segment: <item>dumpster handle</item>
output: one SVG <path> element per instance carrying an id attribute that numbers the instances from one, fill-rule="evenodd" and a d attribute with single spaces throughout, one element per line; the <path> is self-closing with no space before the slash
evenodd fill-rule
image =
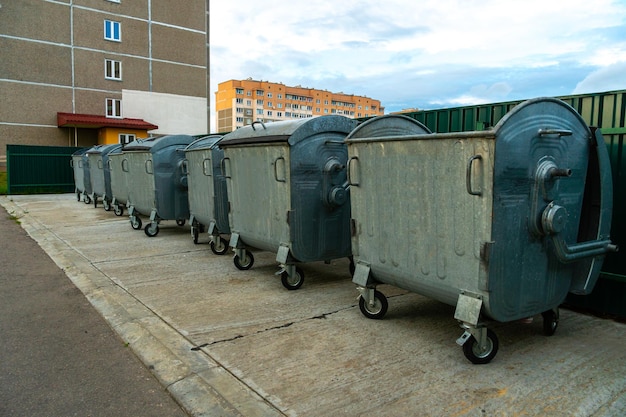
<path id="1" fill-rule="evenodd" d="M 221 173 L 224 178 L 231 178 L 231 176 L 226 172 L 227 170 L 226 163 L 228 160 L 228 164 L 230 167 L 230 158 L 226 157 L 225 156 L 222 160 L 220 165 L 221 169 Z"/>
<path id="2" fill-rule="evenodd" d="M 482 160 L 482 156 L 480 155 L 474 155 L 468 160 L 466 172 L 466 184 L 467 192 L 471 195 L 482 196 L 482 190 L 474 191 L 472 188 L 472 174 L 473 162 L 476 160 Z"/>
<path id="3" fill-rule="evenodd" d="M 264 123 L 258 120 L 256 120 L 252 122 L 251 126 L 253 130 L 255 130 L 257 129 L 253 126 L 258 123 L 259 125 L 260 123 L 265 131 L 266 129 L 266 127 Z"/>
<path id="4" fill-rule="evenodd" d="M 182 175 L 188 175 L 188 161 L 187 159 L 183 159 L 181 163 L 181 171 Z"/>
<path id="5" fill-rule="evenodd" d="M 539 129 L 537 133 L 541 136 L 546 135 L 557 135 L 561 137 L 562 136 L 571 136 L 573 131 L 569 130 L 548 129 Z"/>
<path id="6" fill-rule="evenodd" d="M 287 182 L 285 176 L 284 168 L 285 158 L 281 156 L 275 159 L 273 166 L 274 164 L 274 172 L 275 180 L 278 182 Z M 282 160 L 283 164 L 283 178 L 279 179 L 278 174 L 278 161 L 279 161 Z"/>
<path id="7" fill-rule="evenodd" d="M 128 163 L 128 159 L 124 158 L 121 162 L 121 167 L 124 172 L 129 172 Z"/>
<path id="8" fill-rule="evenodd" d="M 103 161 L 102 159 L 98 159 L 97 161 L 98 169 L 103 169 L 104 165 L 103 167 Z"/>
<path id="9" fill-rule="evenodd" d="M 351 174 L 351 170 L 352 162 L 353 160 L 358 162 L 359 161 L 358 157 L 352 157 L 348 160 L 347 165 L 347 180 L 348 186 L 358 186 L 360 185 L 358 181 L 353 181 Z"/>
<path id="10" fill-rule="evenodd" d="M 153 168 L 152 161 L 153 160 L 150 159 L 146 160 L 144 166 L 145 164 L 145 172 L 148 174 L 153 174 Z M 147 167 L 150 166 L 150 168 Z"/>
<path id="11" fill-rule="evenodd" d="M 202 166 L 203 164 L 203 174 L 206 176 L 211 176 L 211 169 L 210 169 L 212 165 L 211 163 L 211 159 L 209 158 L 205 158 L 203 161 Z M 210 168 L 208 169 L 207 170 L 207 165 Z M 208 161 L 208 165 L 207 163 Z"/>

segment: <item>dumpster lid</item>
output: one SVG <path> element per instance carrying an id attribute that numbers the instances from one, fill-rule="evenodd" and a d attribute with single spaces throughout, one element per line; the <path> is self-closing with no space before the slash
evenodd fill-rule
<path id="1" fill-rule="evenodd" d="M 202 137 L 197 139 L 186 147 L 184 151 L 196 150 L 200 150 L 211 149 L 218 146 L 218 144 L 223 137 L 222 135 L 207 135 L 209 136 Z"/>
<path id="2" fill-rule="evenodd" d="M 423 134 L 428 134 L 432 133 L 426 126 L 414 119 L 403 115 L 385 115 L 375 117 L 364 122 L 354 129 L 346 138 L 346 142 L 357 140 L 360 138 L 368 138 L 390 136 L 412 135 Z"/>
<path id="3" fill-rule="evenodd" d="M 121 148 L 122 144 L 110 144 L 106 145 L 98 145 L 91 148 L 87 151 L 87 154 L 108 154 L 112 152 L 114 152 Z"/>
<path id="4" fill-rule="evenodd" d="M 224 147 L 248 144 L 261 144 L 282 142 L 286 142 L 291 146 L 316 134 L 323 133 L 330 133 L 334 132 L 346 135 L 354 129 L 358 123 L 356 120 L 338 115 L 330 115 L 302 119 L 272 122 L 266 124 L 257 120 L 250 125 L 236 130 L 226 135 L 220 143 L 220 147 Z"/>
<path id="5" fill-rule="evenodd" d="M 194 141 L 194 137 L 189 135 L 170 135 L 166 136 L 145 139 L 144 140 L 140 139 L 131 142 L 124 147 L 124 151 L 149 151 L 152 153 L 157 152 L 158 150 L 172 146 L 185 146 L 185 147 Z"/>

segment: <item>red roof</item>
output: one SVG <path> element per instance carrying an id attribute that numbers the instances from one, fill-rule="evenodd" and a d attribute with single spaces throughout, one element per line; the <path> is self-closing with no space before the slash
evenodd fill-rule
<path id="1" fill-rule="evenodd" d="M 123 118 L 113 118 L 97 115 L 67 113 L 57 112 L 57 121 L 58 127 L 100 128 L 105 127 L 120 128 L 144 130 L 153 130 L 158 128 L 158 126 L 145 121 L 143 119 Z"/>

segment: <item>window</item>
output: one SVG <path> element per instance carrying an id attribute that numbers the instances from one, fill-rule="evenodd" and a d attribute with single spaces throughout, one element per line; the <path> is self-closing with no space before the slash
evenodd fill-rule
<path id="1" fill-rule="evenodd" d="M 252 101 L 250 100 L 246 100 L 246 104 L 247 106 L 251 106 L 252 105 Z"/>
<path id="2" fill-rule="evenodd" d="M 135 140 L 136 138 L 135 134 L 119 134 L 119 143 L 123 145 L 127 144 Z"/>
<path id="3" fill-rule="evenodd" d="M 106 117 L 117 118 L 121 118 L 121 100 L 117 99 L 106 99 Z"/>
<path id="4" fill-rule="evenodd" d="M 264 112 L 263 109 L 257 109 L 257 115 L 263 115 Z"/>
<path id="5" fill-rule="evenodd" d="M 280 99 L 282 99 L 282 94 L 278 94 L 277 98 Z"/>
<path id="6" fill-rule="evenodd" d="M 121 42 L 121 23 L 113 21 L 105 20 L 104 23 L 104 38 L 107 40 Z"/>
<path id="7" fill-rule="evenodd" d="M 116 80 L 122 80 L 122 65 L 121 61 L 117 61 L 113 60 L 105 59 L 105 79 Z"/>
<path id="8" fill-rule="evenodd" d="M 277 117 L 283 117 L 283 116 L 282 112 L 277 112 Z"/>
<path id="9" fill-rule="evenodd" d="M 236 98 L 236 103 L 239 104 L 243 104 L 243 98 Z"/>
<path id="10" fill-rule="evenodd" d="M 267 116 L 273 116 L 273 112 L 269 110 L 267 112 Z"/>
<path id="11" fill-rule="evenodd" d="M 236 94 L 241 95 L 243 95 L 244 91 L 242 88 L 236 88 Z"/>
<path id="12" fill-rule="evenodd" d="M 261 99 L 257 99 L 256 103 L 258 106 L 262 106 L 264 105 L 264 101 Z"/>
<path id="13" fill-rule="evenodd" d="M 256 90 L 256 95 L 258 96 L 262 96 L 264 95 L 264 91 L 262 90 Z"/>
<path id="14" fill-rule="evenodd" d="M 268 98 L 272 98 L 273 96 L 274 95 L 270 92 L 268 92 L 267 95 Z"/>

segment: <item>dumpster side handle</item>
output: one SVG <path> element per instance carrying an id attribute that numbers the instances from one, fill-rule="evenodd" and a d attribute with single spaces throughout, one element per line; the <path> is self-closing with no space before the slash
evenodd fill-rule
<path id="1" fill-rule="evenodd" d="M 359 186 L 358 175 L 353 175 L 353 170 L 352 168 L 357 166 L 359 160 L 358 157 L 352 157 L 348 160 L 347 165 L 347 181 L 349 186 Z M 353 165 L 353 161 L 355 161 L 354 163 Z M 355 171 L 356 173 L 356 169 L 355 167 Z M 356 176 L 356 181 L 355 179 Z"/>
<path id="2" fill-rule="evenodd" d="M 145 168 L 145 172 L 148 174 L 152 174 L 153 172 L 153 168 L 152 161 L 151 159 L 147 159 L 144 164 Z"/>
<path id="3" fill-rule="evenodd" d="M 482 160 L 482 155 L 473 155 L 468 161 L 466 171 L 466 184 L 467 192 L 471 195 L 482 196 L 482 190 L 475 191 L 472 186 L 472 173 L 473 169 L 474 161 L 478 160 Z"/>
<path id="4" fill-rule="evenodd" d="M 203 167 L 203 174 L 206 176 L 212 176 L 212 166 L 211 159 L 209 158 L 205 158 L 202 163 Z"/>
<path id="5" fill-rule="evenodd" d="M 221 162 L 221 173 L 224 178 L 231 178 L 230 173 L 230 158 L 226 157 L 224 157 Z"/>
<path id="6" fill-rule="evenodd" d="M 286 181 L 285 168 L 285 158 L 281 156 L 274 161 L 274 176 L 276 181 L 279 182 L 288 182 Z M 279 178 L 279 174 L 278 169 L 279 161 L 282 161 L 282 177 Z"/>

